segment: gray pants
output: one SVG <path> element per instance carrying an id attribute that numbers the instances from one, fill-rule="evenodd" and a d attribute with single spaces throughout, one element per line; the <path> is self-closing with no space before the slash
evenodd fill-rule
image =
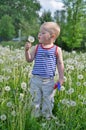
<path id="1" fill-rule="evenodd" d="M 54 84 L 54 79 L 52 78 L 46 79 L 39 77 L 41 76 L 33 75 L 30 81 L 30 92 L 32 99 L 31 97 L 32 111 L 33 116 L 37 117 L 41 116 L 46 117 L 51 117 L 52 115 L 52 111 L 54 104 L 54 92 L 53 94 L 54 90 L 53 92 L 54 88 L 53 90 Z"/>

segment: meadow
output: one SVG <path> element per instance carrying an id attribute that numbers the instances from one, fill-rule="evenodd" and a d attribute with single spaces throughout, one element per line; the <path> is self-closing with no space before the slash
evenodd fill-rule
<path id="1" fill-rule="evenodd" d="M 86 53 L 82 53 L 82 52 L 77 53 L 76 51 L 69 52 L 63 51 L 64 64 L 65 66 L 64 83 L 60 91 L 56 90 L 55 99 L 55 103 L 53 111 L 54 115 L 57 118 L 48 121 L 42 118 L 38 120 L 31 116 L 30 98 L 29 87 L 29 80 L 31 76 L 31 74 L 33 63 L 27 63 L 25 59 L 25 57 L 24 48 L 18 49 L 12 49 L 11 50 L 9 46 L 4 47 L 0 46 L 0 130 L 86 130 Z M 55 80 L 57 80 L 58 76 L 58 72 L 56 72 Z"/>

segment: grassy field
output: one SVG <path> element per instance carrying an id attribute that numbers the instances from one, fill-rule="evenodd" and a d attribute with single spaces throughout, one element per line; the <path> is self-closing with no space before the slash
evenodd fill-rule
<path id="1" fill-rule="evenodd" d="M 42 118 L 38 120 L 32 117 L 31 116 L 30 102 L 29 85 L 29 80 L 31 76 L 31 73 L 33 64 L 31 63 L 27 63 L 25 59 L 24 52 L 24 48 L 11 50 L 9 46 L 5 47 L 0 46 L 0 130 L 86 130 L 86 53 L 77 53 L 73 50 L 71 53 L 63 51 L 64 62 L 65 68 L 65 74 L 64 78 L 65 80 L 64 84 L 61 88 L 61 91 L 56 90 L 55 100 L 55 104 L 53 112 L 56 119 L 53 119 L 48 121 Z M 55 80 L 57 79 L 58 75 L 58 73 L 56 73 Z"/>

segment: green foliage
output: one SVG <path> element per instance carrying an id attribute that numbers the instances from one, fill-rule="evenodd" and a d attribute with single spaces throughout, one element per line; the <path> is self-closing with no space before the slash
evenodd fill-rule
<path id="1" fill-rule="evenodd" d="M 83 5 L 84 1 L 78 0 L 77 1 L 69 0 L 66 1 L 64 0 L 64 3 L 66 7 L 66 14 L 67 12 L 66 20 L 63 32 L 62 33 L 62 41 L 63 41 L 67 44 L 68 48 L 74 49 L 72 48 L 80 47 L 81 45 L 81 43 L 83 39 L 83 29 L 84 31 L 83 24 L 83 18 L 84 20 L 83 13 Z"/>
<path id="2" fill-rule="evenodd" d="M 13 20 L 13 21 L 15 28 L 16 32 L 16 36 L 18 36 L 18 30 L 20 29 L 24 29 L 22 28 L 21 27 L 22 22 L 24 22 L 24 25 L 27 24 L 28 21 L 29 25 L 33 25 L 35 21 L 36 24 L 37 22 L 38 16 L 38 12 L 40 9 L 40 3 L 36 0 L 31 1 L 33 0 L 21 0 L 23 1 L 19 0 L 11 0 L 13 1 L 9 0 L 3 0 L 1 1 L 0 2 L 0 18 L 2 18 L 2 16 L 6 15 L 6 14 L 10 16 Z"/>
<path id="3" fill-rule="evenodd" d="M 24 48 L 18 49 L 18 48 L 13 50 L 8 47 L 4 47 L 0 46 L 0 130 L 86 130 L 86 53 L 77 53 L 74 51 L 70 53 L 68 52 L 63 51 L 65 70 L 65 78 L 64 76 L 65 81 L 60 91 L 56 90 L 55 99 L 54 105 L 55 104 L 53 112 L 56 118 L 55 119 L 47 120 L 45 118 L 41 117 L 36 119 L 32 117 L 31 112 L 31 101 L 29 81 L 31 77 L 32 67 L 33 69 L 33 63 L 27 63 L 25 59 L 25 57 Z M 56 73 L 55 80 L 56 82 L 57 80 L 57 75 Z"/>
<path id="4" fill-rule="evenodd" d="M 1 18 L 0 23 L 0 36 L 6 40 L 12 39 L 14 34 L 15 34 L 15 30 L 13 24 L 12 18 L 10 16 L 6 15 L 5 15 Z"/>
<path id="5" fill-rule="evenodd" d="M 63 1 L 65 8 L 64 10 L 58 11 L 58 9 L 55 13 L 54 17 L 57 23 L 59 23 L 61 28 L 61 33 L 59 39 L 59 45 L 67 50 L 72 50 L 76 48 L 80 48 L 81 46 L 82 41 L 85 42 L 85 33 L 86 35 L 85 31 L 86 33 L 85 25 L 86 17 L 85 19 L 86 15 L 86 5 L 84 0 L 63 0 Z"/>
<path id="6" fill-rule="evenodd" d="M 53 21 L 53 19 L 51 15 L 51 12 L 49 11 L 44 11 L 41 17 L 40 16 L 40 20 L 41 24 L 48 21 Z"/>
<path id="7" fill-rule="evenodd" d="M 1 43 L 0 41 L 0 45 L 2 45 L 4 47 L 8 46 L 12 49 L 15 49 L 20 48 L 25 46 L 25 42 L 24 41 L 20 42 L 16 41 L 18 42 L 10 41 L 2 41 Z"/>

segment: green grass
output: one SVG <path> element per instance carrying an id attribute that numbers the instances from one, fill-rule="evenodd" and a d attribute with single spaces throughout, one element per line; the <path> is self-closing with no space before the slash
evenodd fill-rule
<path id="1" fill-rule="evenodd" d="M 63 88 L 60 92 L 56 89 L 55 101 L 54 110 L 53 108 L 53 113 L 56 118 L 48 121 L 44 119 L 41 117 L 38 119 L 33 118 L 31 115 L 30 100 L 29 87 L 28 83 L 31 76 L 32 64 L 33 63 L 27 63 L 25 59 L 24 52 L 24 48 L 16 49 L 15 45 L 14 49 L 10 48 L 11 44 L 9 41 L 9 45 L 9 46 L 6 46 L 2 45 L 5 47 L 0 46 L 0 130 L 85 130 L 86 128 L 86 53 L 81 53 L 71 52 L 71 53 L 63 51 L 64 62 L 65 68 L 65 81 L 63 86 L 64 90 Z M 57 76 L 56 74 L 55 80 L 57 80 Z M 7 45 L 8 43 L 3 43 Z"/>

